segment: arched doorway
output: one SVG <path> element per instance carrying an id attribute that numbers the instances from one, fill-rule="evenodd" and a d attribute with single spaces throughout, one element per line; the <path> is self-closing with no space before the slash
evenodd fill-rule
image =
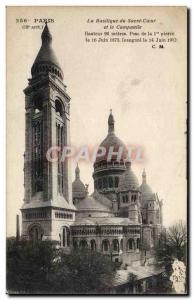
<path id="1" fill-rule="evenodd" d="M 96 251 L 96 244 L 95 240 L 91 240 L 90 244 L 91 248 L 91 251 Z"/>
<path id="2" fill-rule="evenodd" d="M 29 236 L 30 240 L 37 241 L 43 240 L 42 239 L 43 235 L 43 231 L 42 227 L 38 224 L 33 224 L 35 225 L 30 226 L 29 231 Z"/>
<path id="3" fill-rule="evenodd" d="M 112 248 L 114 252 L 119 252 L 119 241 L 116 239 L 114 239 L 112 243 Z"/>
<path id="4" fill-rule="evenodd" d="M 73 245 L 74 249 L 77 249 L 78 248 L 78 244 L 76 240 L 74 242 L 73 240 Z"/>
<path id="5" fill-rule="evenodd" d="M 134 250 L 134 240 L 131 238 L 130 238 L 127 243 L 127 251 L 131 251 Z"/>
<path id="6" fill-rule="evenodd" d="M 109 240 L 103 240 L 102 243 L 102 251 L 104 252 L 108 252 L 110 249 L 110 245 Z"/>
<path id="7" fill-rule="evenodd" d="M 121 239 L 120 244 L 120 250 L 123 251 L 123 239 Z"/>
<path id="8" fill-rule="evenodd" d="M 81 240 L 79 244 L 79 245 L 81 249 L 85 249 L 88 248 L 88 245 L 86 240 Z"/>
<path id="9" fill-rule="evenodd" d="M 137 238 L 136 248 L 139 249 L 140 247 L 140 238 Z"/>
<path id="10" fill-rule="evenodd" d="M 63 227 L 62 230 L 62 238 L 61 243 L 62 247 L 69 247 L 70 245 L 70 229 L 67 227 Z"/>

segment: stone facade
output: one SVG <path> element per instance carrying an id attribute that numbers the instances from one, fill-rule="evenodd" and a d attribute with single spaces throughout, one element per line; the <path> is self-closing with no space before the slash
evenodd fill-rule
<path id="1" fill-rule="evenodd" d="M 157 195 L 153 193 L 146 181 L 146 172 L 142 173 L 142 183 L 140 186 L 131 166 L 131 162 L 125 160 L 126 148 L 124 144 L 115 134 L 115 121 L 111 110 L 108 120 L 108 134 L 100 145 L 108 150 L 113 147 L 113 154 L 110 160 L 106 155 L 98 155 L 94 164 L 94 192 L 90 195 L 81 180 L 79 167 L 76 168 L 75 181 L 71 182 L 71 170 L 70 161 L 61 162 L 61 153 L 58 149 L 70 145 L 70 98 L 66 91 L 66 87 L 63 81 L 63 73 L 52 48 L 52 37 L 46 24 L 42 34 L 42 45 L 31 70 L 32 76 L 27 87 L 24 91 L 25 95 L 26 124 L 24 166 L 24 180 L 25 190 L 24 203 L 21 209 L 22 213 L 22 238 L 29 239 L 56 240 L 67 252 L 74 248 L 89 248 L 93 251 L 98 251 L 110 256 L 113 260 L 129 264 L 144 260 L 144 252 L 152 249 L 158 239 L 162 226 L 162 204 Z M 57 147 L 58 159 L 52 162 L 47 159 L 47 151 L 53 147 Z M 117 153 L 121 147 L 122 153 L 119 160 L 117 160 Z"/>

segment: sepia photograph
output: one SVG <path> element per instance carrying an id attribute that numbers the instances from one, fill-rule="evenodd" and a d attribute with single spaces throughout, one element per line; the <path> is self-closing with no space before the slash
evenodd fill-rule
<path id="1" fill-rule="evenodd" d="M 188 11 L 186 6 L 81 6 L 7 6 L 6 11 L 6 174 L 7 179 L 6 196 L 6 293 L 13 295 L 188 295 L 188 253 L 187 130 L 187 113 Z"/>

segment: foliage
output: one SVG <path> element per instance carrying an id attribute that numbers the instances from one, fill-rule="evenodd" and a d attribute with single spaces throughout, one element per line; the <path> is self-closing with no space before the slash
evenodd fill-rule
<path id="1" fill-rule="evenodd" d="M 170 263 L 175 259 L 177 259 L 186 262 L 187 238 L 187 234 L 186 225 L 181 221 L 180 221 L 169 227 L 169 228 L 162 232 L 159 242 L 156 248 L 156 254 L 158 261 L 162 260 L 166 263 Z"/>
<path id="2" fill-rule="evenodd" d="M 56 247 L 50 242 L 38 242 L 34 243 L 30 241 L 17 241 L 13 239 L 8 239 L 7 242 L 7 288 L 9 292 L 13 292 L 28 293 L 34 292 L 38 293 L 42 291 L 48 291 L 49 287 L 47 280 L 48 275 L 52 267 L 52 263 L 57 254 Z"/>
<path id="3" fill-rule="evenodd" d="M 9 293 L 22 293 L 33 294 L 42 293 L 47 294 L 51 293 L 60 294 L 84 294 L 89 293 L 94 294 L 105 293 L 110 285 L 114 276 L 114 266 L 109 258 L 99 253 L 86 250 L 77 250 L 67 254 L 61 249 L 57 249 L 56 245 L 51 242 L 38 242 L 34 243 L 29 241 L 20 241 L 18 242 L 14 239 L 8 239 L 7 244 L 7 289 Z"/>
<path id="4" fill-rule="evenodd" d="M 83 250 L 74 251 L 69 255 L 68 255 L 61 251 L 60 259 L 55 265 L 54 278 L 54 282 L 56 282 L 55 288 L 55 292 L 64 292 L 64 285 L 66 293 L 73 293 L 77 294 L 86 293 L 104 293 L 109 287 L 114 276 L 114 267 L 112 263 L 109 258 L 99 253 L 95 252 L 91 252 L 90 250 L 85 249 Z"/>
<path id="5" fill-rule="evenodd" d="M 171 226 L 167 229 L 161 233 L 160 237 L 159 242 L 155 250 L 155 252 L 158 263 L 161 263 L 165 268 L 165 272 L 163 273 L 164 277 L 160 279 L 160 288 L 162 285 L 162 291 L 168 293 L 174 293 L 170 279 L 170 277 L 173 272 L 172 268 L 172 264 L 176 258 L 177 259 L 181 261 L 182 261 L 186 264 L 187 242 L 187 234 L 186 225 L 181 221 L 179 221 Z"/>

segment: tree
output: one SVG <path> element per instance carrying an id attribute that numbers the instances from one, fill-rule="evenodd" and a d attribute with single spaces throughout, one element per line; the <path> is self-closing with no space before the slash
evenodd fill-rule
<path id="1" fill-rule="evenodd" d="M 106 293 L 111 286 L 115 271 L 114 266 L 109 257 L 103 255 L 86 249 L 73 251 L 69 254 L 64 253 L 62 248 L 58 249 L 55 243 L 43 241 L 38 242 L 24 241 L 17 241 L 13 238 L 7 240 L 7 289 L 10 294 L 16 293 L 33 294 L 41 293 L 46 294 L 56 293 L 61 294 L 84 294 L 89 293 L 93 294 Z"/>
<path id="2" fill-rule="evenodd" d="M 167 247 L 171 249 L 173 251 L 171 251 L 175 258 L 176 258 L 179 260 L 184 260 L 186 255 L 187 239 L 187 231 L 186 224 L 181 221 L 179 221 L 179 222 L 170 227 L 169 228 L 167 232 L 166 239 L 167 237 Z"/>
<path id="3" fill-rule="evenodd" d="M 93 252 L 87 249 L 77 250 L 76 251 L 72 251 L 70 255 L 68 255 L 61 251 L 60 259 L 55 266 L 55 272 L 53 272 L 54 278 L 51 278 L 51 281 L 56 283 L 55 286 L 55 292 L 59 293 L 78 294 L 95 294 L 106 293 L 112 285 L 112 281 L 114 277 L 115 273 L 115 268 L 109 257 L 97 252 Z"/>
<path id="4" fill-rule="evenodd" d="M 186 264 L 187 241 L 187 233 L 186 224 L 181 221 L 178 221 L 171 226 L 167 229 L 163 230 L 160 236 L 160 238 L 155 250 L 156 258 L 157 258 L 157 262 L 165 267 L 165 273 L 164 271 L 159 279 L 159 286 L 160 290 L 164 293 L 175 293 L 174 289 L 172 288 L 172 284 L 170 278 L 173 272 L 172 265 L 175 259 L 182 261 Z"/>
<path id="5" fill-rule="evenodd" d="M 9 293 L 42 293 L 48 291 L 50 287 L 47 280 L 49 274 L 52 268 L 53 261 L 57 255 L 57 250 L 53 242 L 38 242 L 34 243 L 31 241 L 17 241 L 12 238 L 7 240 L 7 289 Z"/>
<path id="6" fill-rule="evenodd" d="M 162 233 L 160 236 L 159 242 L 156 248 L 156 253 L 158 260 L 168 261 L 170 262 L 174 260 L 175 259 L 181 260 L 185 262 L 186 260 L 187 237 L 187 233 L 186 224 L 181 221 L 178 222 L 174 224 L 164 231 Z"/>

